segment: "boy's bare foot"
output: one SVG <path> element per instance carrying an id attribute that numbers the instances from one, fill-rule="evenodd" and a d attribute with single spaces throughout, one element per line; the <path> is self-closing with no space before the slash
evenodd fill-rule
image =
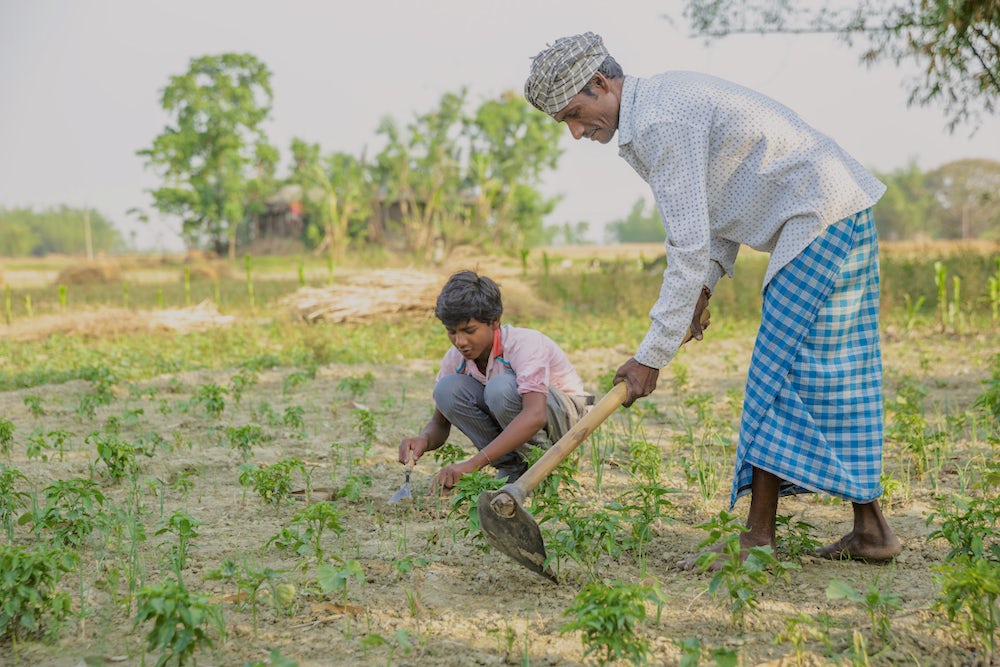
<path id="1" fill-rule="evenodd" d="M 886 535 L 871 536 L 853 530 L 838 540 L 817 550 L 816 557 L 834 560 L 856 560 L 875 563 L 890 561 L 901 552 L 902 546 L 897 538 L 891 532 Z"/>
<path id="2" fill-rule="evenodd" d="M 725 545 L 720 543 L 704 551 L 676 563 L 677 567 L 684 570 L 692 570 L 699 569 L 699 562 L 705 554 L 712 553 L 719 554 L 704 571 L 709 572 L 716 572 L 723 567 L 725 557 L 721 554 Z M 745 561 L 749 554 L 750 549 L 757 546 L 770 546 L 772 551 L 776 548 L 776 544 L 766 539 L 755 539 L 751 533 L 742 533 L 740 537 L 740 562 Z"/>

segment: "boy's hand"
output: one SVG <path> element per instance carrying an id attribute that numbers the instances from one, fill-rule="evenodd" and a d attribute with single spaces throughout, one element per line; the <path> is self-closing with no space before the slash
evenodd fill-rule
<path id="1" fill-rule="evenodd" d="M 402 440 L 399 446 L 399 454 L 398 461 L 402 464 L 410 463 L 415 464 L 420 457 L 426 452 L 429 443 L 427 436 L 419 436 L 407 438 Z"/>
<path id="2" fill-rule="evenodd" d="M 432 484 L 432 489 L 436 489 L 439 487 L 443 490 L 450 489 L 454 487 L 462 476 L 477 471 L 475 464 L 470 460 L 449 465 L 443 468 L 435 478 Z"/>

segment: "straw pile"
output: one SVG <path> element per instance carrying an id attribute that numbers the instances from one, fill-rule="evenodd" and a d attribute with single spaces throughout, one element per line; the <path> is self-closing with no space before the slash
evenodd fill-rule
<path id="1" fill-rule="evenodd" d="M 433 311 L 438 292 L 447 278 L 432 272 L 422 272 L 402 270 L 379 270 L 356 275 L 323 288 L 303 287 L 280 301 L 281 305 L 291 310 L 294 316 L 309 323 L 320 322 L 358 322 L 416 311 L 427 316 Z"/>

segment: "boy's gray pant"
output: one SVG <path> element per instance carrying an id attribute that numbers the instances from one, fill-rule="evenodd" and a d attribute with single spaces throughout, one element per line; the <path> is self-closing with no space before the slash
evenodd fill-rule
<path id="1" fill-rule="evenodd" d="M 518 392 L 515 378 L 511 373 L 490 378 L 485 386 L 470 376 L 457 373 L 445 376 L 435 385 L 433 396 L 438 410 L 455 426 L 467 436 L 478 450 L 483 450 L 522 410 L 522 400 Z M 492 463 L 501 474 L 510 473 L 509 481 L 513 481 L 527 468 L 523 458 L 531 446 L 547 448 L 560 439 L 581 417 L 586 409 L 586 398 L 569 395 L 550 386 L 547 401 L 547 425 L 524 445 Z"/>

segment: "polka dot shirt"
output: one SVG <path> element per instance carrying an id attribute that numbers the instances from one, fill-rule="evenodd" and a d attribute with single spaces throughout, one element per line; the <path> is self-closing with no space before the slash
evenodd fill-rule
<path id="1" fill-rule="evenodd" d="M 828 137 L 811 127 L 792 111 L 760 93 L 711 76 L 690 72 L 670 72 L 651 78 L 624 77 L 619 120 L 619 153 L 650 186 L 666 231 L 667 265 L 659 297 L 650 312 L 651 325 L 634 358 L 644 365 L 662 369 L 676 353 L 690 322 L 703 283 L 712 289 L 724 273 L 732 278 L 735 259 L 741 244 L 771 254 L 764 285 L 829 225 L 875 204 L 886 187 Z"/>

